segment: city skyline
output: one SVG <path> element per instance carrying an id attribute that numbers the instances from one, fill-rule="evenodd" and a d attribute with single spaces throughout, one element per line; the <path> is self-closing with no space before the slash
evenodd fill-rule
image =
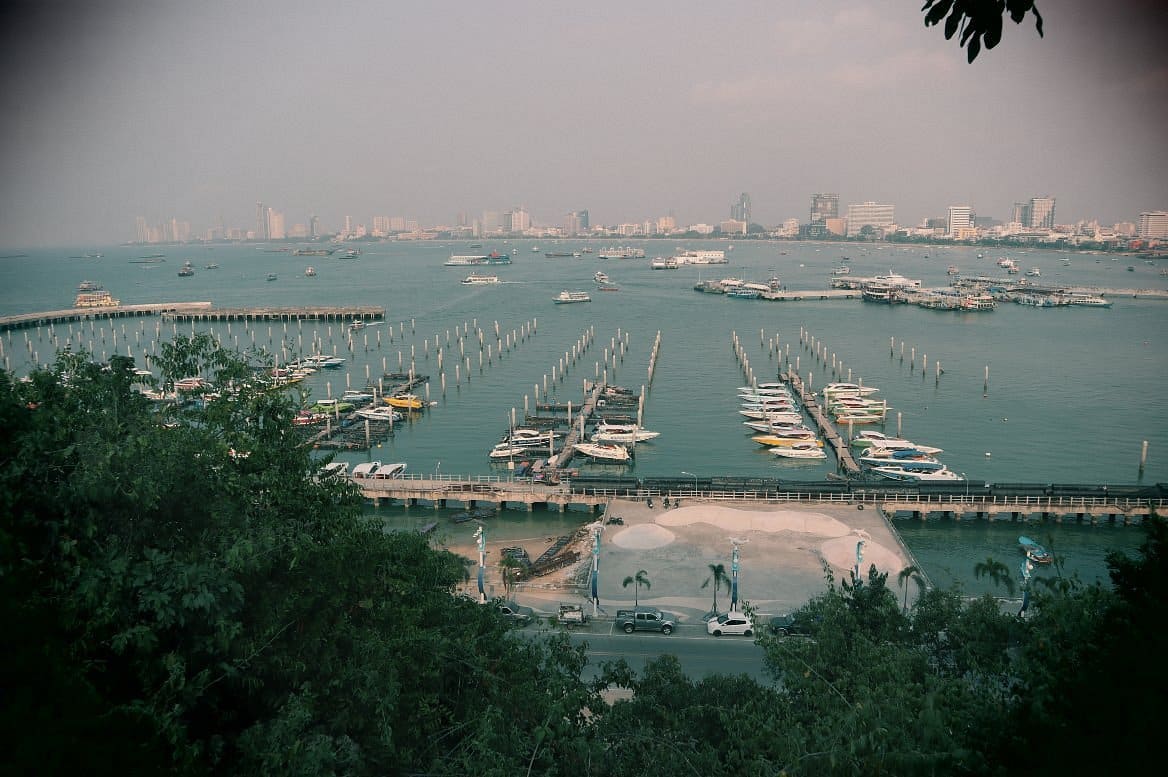
<path id="1" fill-rule="evenodd" d="M 456 224 L 457 215 L 525 206 L 536 223 L 558 225 L 570 211 L 590 210 L 592 224 L 637 223 L 669 216 L 679 225 L 726 221 L 736 201 L 764 226 L 807 220 L 811 193 L 837 192 L 840 217 L 852 203 L 892 203 L 901 225 L 943 218 L 954 204 L 1007 222 L 1012 204 L 1049 193 L 1058 200 L 1057 222 L 1121 223 L 1168 207 L 1168 160 L 1161 137 L 1168 97 L 1159 8 L 1148 0 L 1127 0 L 1101 8 L 1085 0 L 1040 3 L 1046 36 L 1007 21 L 1001 45 L 968 66 L 964 51 L 924 24 L 918 2 L 863 0 L 831 7 L 810 1 L 738 4 L 733 15 L 701 3 L 594 4 L 567 19 L 560 10 L 535 1 L 505 0 L 490 7 L 452 3 L 354 4 L 338 10 L 304 2 L 259 2 L 244 9 L 217 0 L 195 7 L 168 0 L 99 0 L 78 9 L 53 2 L 6 11 L 0 98 L 8 118 L 0 139 L 0 245 L 117 244 L 137 234 L 136 219 L 188 222 L 195 232 L 217 225 L 255 228 L 257 201 L 283 216 L 285 234 L 314 215 L 327 230 L 389 214 L 425 225 Z"/>

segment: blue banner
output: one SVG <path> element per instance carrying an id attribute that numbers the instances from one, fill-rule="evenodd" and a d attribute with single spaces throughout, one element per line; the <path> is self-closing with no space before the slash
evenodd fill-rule
<path id="1" fill-rule="evenodd" d="M 478 572 L 478 590 L 481 596 L 485 597 L 484 580 L 484 570 L 482 566 L 480 566 Z"/>

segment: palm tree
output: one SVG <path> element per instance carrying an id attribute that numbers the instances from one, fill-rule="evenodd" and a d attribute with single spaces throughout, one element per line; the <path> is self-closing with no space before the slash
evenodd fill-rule
<path id="1" fill-rule="evenodd" d="M 730 580 L 725 570 L 725 566 L 720 563 L 718 564 L 709 564 L 708 567 L 711 573 L 711 577 L 702 584 L 701 588 L 705 589 L 712 581 L 714 585 L 714 592 L 712 613 L 718 614 L 717 601 L 717 594 L 721 584 L 725 583 L 729 591 L 730 589 Z"/>
<path id="2" fill-rule="evenodd" d="M 903 611 L 907 612 L 908 581 L 911 580 L 917 584 L 919 590 L 923 590 L 925 586 L 925 580 L 921 573 L 920 568 L 914 565 L 910 565 L 901 570 L 898 575 L 898 585 L 903 586 L 905 590 L 904 599 Z"/>
<path id="3" fill-rule="evenodd" d="M 629 576 L 624 579 L 622 587 L 626 588 L 631 584 L 635 584 L 635 607 L 639 606 L 639 586 L 644 585 L 648 591 L 651 586 L 645 570 L 639 570 L 635 576 Z"/>
<path id="4" fill-rule="evenodd" d="M 977 579 L 983 576 L 989 576 L 993 581 L 995 585 L 1004 585 L 1011 598 L 1014 594 L 1015 588 L 1015 584 L 1006 565 L 993 559 L 992 557 L 988 557 L 984 562 L 978 562 L 974 568 L 974 574 Z"/>

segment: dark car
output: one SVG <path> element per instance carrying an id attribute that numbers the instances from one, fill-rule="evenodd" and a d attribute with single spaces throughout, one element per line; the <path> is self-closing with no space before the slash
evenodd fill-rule
<path id="1" fill-rule="evenodd" d="M 808 622 L 805 617 L 797 614 L 783 614 L 773 617 L 769 622 L 768 627 L 771 633 L 783 637 L 794 635 L 806 636 L 811 633 Z"/>
<path id="2" fill-rule="evenodd" d="M 534 610 L 530 607 L 520 605 L 513 601 L 504 600 L 497 603 L 497 610 L 504 617 L 519 626 L 524 626 L 530 623 L 534 620 Z"/>

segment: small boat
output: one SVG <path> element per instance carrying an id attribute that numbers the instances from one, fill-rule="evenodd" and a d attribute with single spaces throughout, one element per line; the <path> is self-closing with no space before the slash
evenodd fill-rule
<path id="1" fill-rule="evenodd" d="M 322 398 L 310 407 L 309 411 L 315 413 L 327 413 L 329 414 L 347 412 L 351 410 L 356 406 L 352 403 L 339 400 L 335 398 Z"/>
<path id="2" fill-rule="evenodd" d="M 451 515 L 451 521 L 455 523 L 462 523 L 474 520 L 484 520 L 493 517 L 497 514 L 497 510 L 493 508 L 474 508 L 457 512 Z"/>
<path id="3" fill-rule="evenodd" d="M 307 266 L 305 270 L 305 277 L 313 277 L 317 275 L 317 272 L 315 268 L 311 266 Z"/>
<path id="4" fill-rule="evenodd" d="M 827 455 L 825 451 L 814 443 L 806 442 L 800 442 L 787 445 L 773 447 L 769 451 L 774 455 L 784 458 L 797 459 L 826 459 Z"/>
<path id="5" fill-rule="evenodd" d="M 755 435 L 751 439 L 764 447 L 770 448 L 799 446 L 804 445 L 812 445 L 818 448 L 823 447 L 823 442 L 815 436 L 814 432 L 806 431 L 796 431 Z"/>
<path id="6" fill-rule="evenodd" d="M 186 261 L 183 266 L 183 267 L 179 269 L 177 273 L 179 277 L 190 277 L 194 275 L 194 270 L 191 261 Z"/>
<path id="7" fill-rule="evenodd" d="M 633 443 L 644 442 L 655 439 L 660 433 L 643 429 L 634 425 L 600 425 L 592 436 L 593 442 L 610 443 Z"/>
<path id="8" fill-rule="evenodd" d="M 1041 277 L 1041 272 L 1039 267 L 1033 267 L 1027 271 L 1025 275 L 1032 277 Z"/>
<path id="9" fill-rule="evenodd" d="M 572 291 L 564 290 L 556 297 L 552 299 L 555 304 L 565 304 L 591 302 L 590 295 L 582 291 Z"/>
<path id="10" fill-rule="evenodd" d="M 205 265 L 205 269 L 210 270 L 219 269 L 220 265 L 216 263 L 207 263 L 209 264 Z"/>
<path id="11" fill-rule="evenodd" d="M 871 472 L 888 479 L 909 482 L 961 481 L 965 479 L 960 475 L 949 470 L 945 466 L 926 462 L 905 462 L 899 464 L 872 468 Z"/>
<path id="12" fill-rule="evenodd" d="M 341 397 L 342 401 L 347 401 L 356 403 L 363 402 L 369 402 L 374 398 L 372 393 L 365 391 L 349 389 L 345 391 Z"/>
<path id="13" fill-rule="evenodd" d="M 269 273 L 267 276 L 266 280 L 270 282 L 273 281 L 277 281 L 278 277 L 276 273 Z"/>
<path id="14" fill-rule="evenodd" d="M 836 267 L 831 271 L 831 275 L 835 276 L 839 276 L 846 275 L 850 274 L 851 270 L 850 266 L 845 266 Z"/>
<path id="15" fill-rule="evenodd" d="M 376 406 L 371 408 L 363 408 L 355 411 L 356 415 L 367 420 L 394 423 L 404 420 L 404 416 L 399 412 L 388 406 Z"/>
<path id="16" fill-rule="evenodd" d="M 952 275 L 959 275 L 959 268 L 955 265 L 949 265 L 947 269 L 947 274 Z"/>
<path id="17" fill-rule="evenodd" d="M 387 397 L 383 397 L 384 402 L 392 407 L 413 410 L 417 410 L 423 408 L 423 402 L 420 398 L 413 394 L 397 394 Z"/>
<path id="18" fill-rule="evenodd" d="M 490 459 L 495 460 L 527 457 L 531 452 L 531 448 L 509 443 L 500 443 L 491 450 L 488 455 Z"/>
<path id="19" fill-rule="evenodd" d="M 500 281 L 498 275 L 490 275 L 473 273 L 460 282 L 465 285 L 481 285 L 498 284 Z"/>
<path id="20" fill-rule="evenodd" d="M 599 285 L 605 285 L 610 283 L 610 279 L 608 275 L 602 271 L 597 271 L 594 275 L 594 281 Z"/>
<path id="21" fill-rule="evenodd" d="M 1044 547 L 1029 537 L 1023 535 L 1018 538 L 1019 546 L 1029 560 L 1035 563 L 1044 564 L 1052 562 L 1053 558 L 1052 554 Z"/>

